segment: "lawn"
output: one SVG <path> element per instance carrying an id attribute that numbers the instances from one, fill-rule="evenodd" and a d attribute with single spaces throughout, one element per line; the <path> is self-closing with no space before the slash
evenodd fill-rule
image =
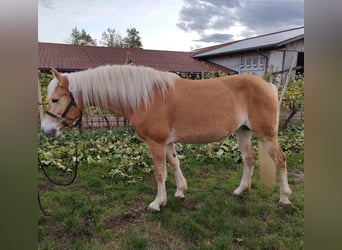
<path id="1" fill-rule="evenodd" d="M 239 184 L 242 174 L 242 164 L 234 135 L 221 142 L 207 145 L 177 145 L 183 172 L 188 182 L 188 190 L 184 200 L 173 197 L 176 190 L 175 181 L 169 167 L 167 185 L 168 204 L 157 213 L 147 212 L 147 205 L 155 199 L 156 189 L 151 160 L 145 144 L 141 143 L 130 130 L 86 130 L 79 137 L 79 164 L 78 176 L 75 183 L 67 187 L 58 187 L 48 182 L 39 170 L 38 181 L 42 205 L 51 215 L 46 217 L 38 209 L 38 235 L 39 249 L 262 249 L 304 249 L 304 126 L 300 125 L 291 127 L 279 134 L 282 147 L 287 154 L 288 171 L 292 205 L 288 207 L 278 206 L 279 194 L 279 186 L 268 188 L 261 182 L 257 165 L 252 178 L 252 190 L 241 198 L 234 197 L 232 193 Z M 66 132 L 66 134 L 56 140 L 49 140 L 39 134 L 39 155 L 51 175 L 70 177 L 73 163 L 73 135 L 77 132 Z"/>

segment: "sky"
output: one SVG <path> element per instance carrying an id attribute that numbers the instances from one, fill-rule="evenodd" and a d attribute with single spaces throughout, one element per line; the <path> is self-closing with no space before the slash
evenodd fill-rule
<path id="1" fill-rule="evenodd" d="M 139 32 L 144 49 L 180 51 L 187 51 L 268 33 L 296 27 L 304 26 L 304 0 L 129 0 L 123 1 L 111 0 L 38 0 L 38 42 L 67 43 L 73 28 L 77 27 L 79 31 L 83 29 L 94 38 L 99 46 L 101 46 L 102 34 L 108 28 L 115 29 L 123 37 L 127 36 L 126 28 L 136 28 Z"/>

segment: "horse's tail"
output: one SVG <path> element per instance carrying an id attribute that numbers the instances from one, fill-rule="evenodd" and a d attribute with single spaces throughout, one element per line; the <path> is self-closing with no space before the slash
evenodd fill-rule
<path id="1" fill-rule="evenodd" d="M 273 161 L 260 141 L 259 140 L 258 148 L 259 162 L 261 181 L 268 187 L 273 187 L 276 183 L 276 169 Z M 280 109 L 279 111 L 278 96 L 278 89 L 276 85 L 271 83 L 267 83 L 270 84 L 274 92 L 276 100 L 277 110 L 276 116 L 277 116 L 275 125 L 278 130 L 279 120 L 279 115 Z"/>
<path id="2" fill-rule="evenodd" d="M 276 183 L 276 169 L 273 161 L 267 152 L 263 145 L 259 140 L 258 146 L 259 164 L 259 168 L 261 180 L 265 185 L 267 187 L 268 187 L 272 188 Z"/>

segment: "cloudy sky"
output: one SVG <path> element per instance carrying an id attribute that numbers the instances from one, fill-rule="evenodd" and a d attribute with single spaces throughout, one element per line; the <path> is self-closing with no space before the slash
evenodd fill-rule
<path id="1" fill-rule="evenodd" d="M 73 28 L 83 29 L 95 39 L 99 45 L 104 31 L 111 28 L 119 32 L 122 36 L 126 36 L 126 29 L 135 27 L 139 32 L 144 49 L 189 51 L 194 48 L 209 46 L 253 36 L 304 25 L 304 0 L 129 0 L 125 1 L 113 0 L 38 0 L 38 41 L 43 42 L 66 43 Z"/>

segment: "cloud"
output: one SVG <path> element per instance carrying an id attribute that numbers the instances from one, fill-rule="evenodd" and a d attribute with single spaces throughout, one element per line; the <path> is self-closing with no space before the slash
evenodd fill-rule
<path id="1" fill-rule="evenodd" d="M 194 31 L 203 36 L 205 30 L 210 29 L 221 29 L 221 27 L 226 27 L 234 24 L 236 20 L 232 12 L 232 8 L 239 6 L 239 2 L 235 1 L 213 0 L 194 1 L 190 0 L 185 0 L 185 6 L 183 6 L 179 14 L 179 22 L 177 23 L 177 27 L 187 32 Z"/>
<path id="2" fill-rule="evenodd" d="M 234 35 L 227 32 L 238 26 L 243 28 L 240 33 L 240 37 L 248 34 L 253 35 L 262 34 L 292 27 L 296 27 L 304 25 L 304 4 L 303 0 L 231 0 L 202 0 L 196 1 L 188 0 L 184 0 L 184 5 L 179 13 L 179 18 L 176 26 L 186 32 L 196 32 L 201 38 L 196 41 L 209 42 L 219 42 L 224 38 L 233 39 Z M 225 32 L 226 36 L 223 35 Z M 228 40 L 223 41 L 227 42 Z"/>
<path id="3" fill-rule="evenodd" d="M 215 33 L 217 34 L 206 35 L 202 36 L 202 38 L 197 40 L 193 40 L 196 42 L 200 42 L 211 43 L 211 42 L 218 43 L 224 43 L 232 39 L 233 37 L 233 35 L 229 34 L 225 34 Z"/>
<path id="4" fill-rule="evenodd" d="M 304 25 L 304 7 L 300 0 L 289 4 L 288 0 L 277 0 L 277 2 L 273 2 L 273 4 L 261 4 L 257 3 L 251 4 L 246 4 L 241 8 L 236 11 L 236 15 L 239 16 L 239 22 L 250 29 L 255 31 L 258 33 L 263 33 L 269 30 L 273 31 L 292 26 L 300 26 Z"/>
<path id="5" fill-rule="evenodd" d="M 53 3 L 52 0 L 38 0 L 38 5 L 39 5 L 47 9 L 52 9 L 50 10 L 54 9 Z"/>

